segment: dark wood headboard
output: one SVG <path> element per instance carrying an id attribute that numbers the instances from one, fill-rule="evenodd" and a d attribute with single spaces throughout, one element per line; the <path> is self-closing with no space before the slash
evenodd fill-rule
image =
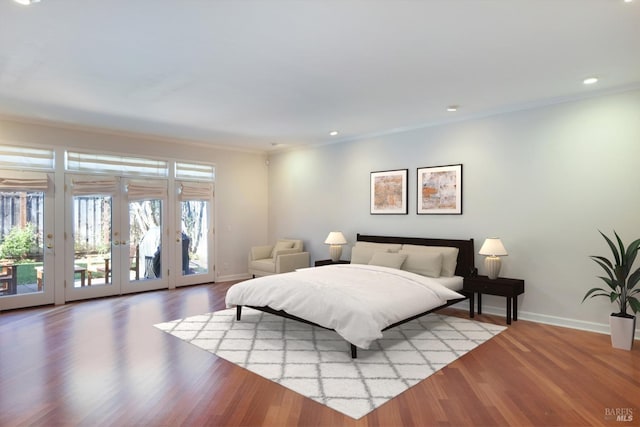
<path id="1" fill-rule="evenodd" d="M 433 246 L 456 247 L 459 249 L 455 274 L 459 276 L 466 277 L 470 276 L 475 267 L 475 263 L 474 240 L 438 239 L 427 238 L 407 237 L 386 236 L 364 235 L 357 233 L 357 241 L 381 243 L 407 244 L 427 246 Z"/>

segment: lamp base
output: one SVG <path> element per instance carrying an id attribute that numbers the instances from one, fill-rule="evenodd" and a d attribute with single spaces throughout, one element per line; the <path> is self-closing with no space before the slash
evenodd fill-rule
<path id="1" fill-rule="evenodd" d="M 342 251 L 342 246 L 338 245 L 330 245 L 329 250 L 330 257 L 333 262 L 337 262 L 340 259 Z"/>
<path id="2" fill-rule="evenodd" d="M 498 277 L 501 267 L 501 261 L 500 257 L 496 256 L 487 256 L 485 259 L 485 266 L 487 273 L 489 279 L 495 279 Z"/>

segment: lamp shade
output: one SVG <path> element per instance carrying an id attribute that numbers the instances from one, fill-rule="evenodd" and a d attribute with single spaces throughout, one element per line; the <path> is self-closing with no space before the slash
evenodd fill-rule
<path id="1" fill-rule="evenodd" d="M 330 232 L 326 239 L 324 243 L 326 244 L 333 245 L 343 245 L 347 243 L 347 242 L 344 236 L 341 232 L 337 232 L 333 231 L 335 232 Z"/>
<path id="2" fill-rule="evenodd" d="M 333 231 L 335 232 L 330 232 L 326 239 L 324 243 L 330 245 L 329 249 L 331 260 L 334 262 L 338 262 L 341 256 L 342 250 L 341 245 L 347 244 L 347 242 L 344 236 L 341 232 L 337 232 Z"/>
<path id="3" fill-rule="evenodd" d="M 499 238 L 487 238 L 484 242 L 479 252 L 480 255 L 495 256 L 507 256 L 508 254 L 504 246 Z"/>

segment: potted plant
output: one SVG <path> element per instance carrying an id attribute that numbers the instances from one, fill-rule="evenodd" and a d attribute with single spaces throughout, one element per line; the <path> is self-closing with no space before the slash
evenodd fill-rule
<path id="1" fill-rule="evenodd" d="M 640 290 L 635 288 L 640 281 L 640 267 L 632 271 L 633 265 L 640 247 L 640 239 L 633 241 L 626 249 L 619 236 L 614 230 L 617 245 L 603 233 L 600 232 L 611 249 L 614 259 L 610 260 L 602 256 L 590 256 L 608 275 L 599 277 L 607 284 L 608 288 L 592 288 L 587 292 L 582 301 L 583 302 L 590 297 L 601 296 L 608 297 L 610 301 L 618 303 L 619 311 L 610 315 L 611 337 L 613 347 L 630 350 L 633 345 L 636 321 L 635 313 L 640 312 L 640 302 L 636 296 Z M 627 308 L 630 308 L 633 314 L 628 313 Z"/>

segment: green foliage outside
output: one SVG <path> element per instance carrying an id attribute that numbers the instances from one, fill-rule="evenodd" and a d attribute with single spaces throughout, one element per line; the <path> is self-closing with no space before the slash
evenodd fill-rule
<path id="1" fill-rule="evenodd" d="M 7 259 L 11 259 L 17 262 L 26 260 L 31 252 L 36 243 L 35 228 L 32 224 L 28 224 L 24 227 L 14 227 L 6 236 L 0 247 L 0 258 Z"/>
<path id="2" fill-rule="evenodd" d="M 17 266 L 17 271 L 18 285 L 35 285 L 37 282 L 37 274 L 36 267 L 42 267 L 44 263 L 40 262 L 26 262 Z M 94 278 L 102 278 L 105 276 L 101 273 L 94 273 Z M 80 274 L 76 272 L 75 276 L 75 280 L 80 280 Z M 82 265 L 82 266 L 86 268 L 86 265 Z"/>
<path id="3" fill-rule="evenodd" d="M 36 267 L 43 266 L 42 261 L 37 263 L 27 263 L 21 264 L 17 266 L 17 271 L 18 285 L 33 284 L 37 284 Z"/>

